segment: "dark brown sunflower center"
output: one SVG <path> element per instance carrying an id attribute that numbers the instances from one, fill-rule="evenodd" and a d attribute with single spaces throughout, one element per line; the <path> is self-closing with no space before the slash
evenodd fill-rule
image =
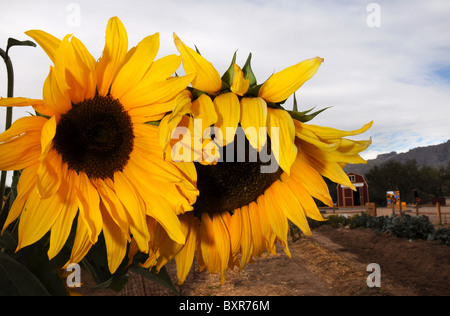
<path id="1" fill-rule="evenodd" d="M 72 109 L 62 116 L 58 124 L 53 142 L 54 147 L 61 156 L 64 162 L 68 164 L 69 169 L 86 173 L 89 178 L 98 179 L 113 178 L 115 171 L 122 171 L 128 161 L 133 148 L 134 135 L 131 119 L 118 100 L 114 99 L 110 96 L 101 96 L 97 95 L 93 99 L 89 99 L 73 105 Z"/>
<path id="2" fill-rule="evenodd" d="M 212 213 L 217 212 L 231 212 L 236 209 L 249 204 L 254 201 L 268 189 L 274 182 L 278 180 L 283 172 L 277 163 L 270 149 L 270 138 L 267 139 L 267 143 L 260 153 L 255 150 L 245 138 L 245 153 L 241 152 L 244 147 L 238 146 L 237 135 L 234 142 L 225 147 L 220 149 L 220 153 L 223 158 L 223 162 L 219 162 L 215 165 L 203 165 L 196 162 L 195 165 L 197 172 L 197 186 L 200 193 L 194 207 L 195 214 L 206 212 Z M 231 158 L 228 150 L 231 145 L 233 156 Z M 268 166 L 273 165 L 269 168 L 263 168 Z"/>

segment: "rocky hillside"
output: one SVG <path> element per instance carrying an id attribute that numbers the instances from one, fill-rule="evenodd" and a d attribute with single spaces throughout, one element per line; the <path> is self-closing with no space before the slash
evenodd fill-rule
<path id="1" fill-rule="evenodd" d="M 405 162 L 409 160 L 415 160 L 419 166 L 430 166 L 439 168 L 448 164 L 450 160 L 450 140 L 445 143 L 430 146 L 414 148 L 407 152 L 398 154 L 395 152 L 379 155 L 374 159 L 368 160 L 367 164 L 363 165 L 348 165 L 344 170 L 347 172 L 353 172 L 361 174 L 364 174 L 370 170 L 373 166 L 380 165 L 390 160 L 393 160 L 399 162 Z"/>

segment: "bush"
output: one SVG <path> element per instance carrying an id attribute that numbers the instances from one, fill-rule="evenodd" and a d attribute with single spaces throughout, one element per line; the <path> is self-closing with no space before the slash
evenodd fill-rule
<path id="1" fill-rule="evenodd" d="M 406 214 L 402 216 L 391 215 L 393 216 L 373 217 L 364 212 L 360 214 L 355 215 L 350 218 L 340 215 L 329 215 L 325 218 L 328 220 L 320 222 L 309 219 L 308 220 L 311 229 L 313 229 L 323 225 L 328 225 L 334 228 L 338 228 L 348 226 L 353 229 L 356 228 L 369 228 L 376 232 L 382 232 L 389 233 L 398 238 L 421 239 L 439 241 L 446 245 L 450 246 L 450 228 L 443 228 L 435 229 L 427 216 L 413 216 Z"/>
<path id="2" fill-rule="evenodd" d="M 433 225 L 430 222 L 428 216 L 412 216 L 407 214 L 402 216 L 397 216 L 393 215 L 390 217 L 386 216 L 382 217 L 371 217 L 366 212 L 352 217 L 350 227 L 352 228 L 356 228 L 360 227 L 369 228 L 377 232 L 381 232 L 390 233 L 394 236 L 399 238 L 418 239 L 436 240 L 450 246 L 450 229 L 444 228 L 435 229 Z"/>
<path id="3" fill-rule="evenodd" d="M 443 243 L 448 246 L 450 246 L 450 229 L 448 228 L 438 228 L 432 233 L 428 236 L 427 240 L 432 240 L 439 241 Z"/>
<path id="4" fill-rule="evenodd" d="M 350 224 L 350 219 L 348 219 L 348 217 L 340 215 L 330 215 L 326 217 L 326 221 L 322 223 L 324 223 L 327 224 L 334 228 L 338 228 L 346 226 Z"/>
<path id="5" fill-rule="evenodd" d="M 410 239 L 427 239 L 429 235 L 434 232 L 434 226 L 429 222 L 429 218 L 425 216 L 418 216 L 405 215 L 398 217 L 392 217 L 386 224 L 385 230 L 393 235 L 397 237 L 402 237 Z"/>
<path id="6" fill-rule="evenodd" d="M 373 217 L 369 215 L 366 213 L 362 212 L 360 215 L 356 215 L 352 217 L 350 225 L 351 228 L 356 228 L 360 227 L 369 228 L 377 232 L 383 232 L 386 230 L 386 226 L 390 219 L 388 216 L 378 217 Z"/>

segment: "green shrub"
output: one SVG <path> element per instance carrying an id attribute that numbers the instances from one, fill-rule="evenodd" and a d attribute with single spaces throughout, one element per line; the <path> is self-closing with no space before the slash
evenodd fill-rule
<path id="1" fill-rule="evenodd" d="M 448 246 L 450 246 L 450 229 L 448 228 L 438 228 L 432 233 L 428 236 L 427 240 L 432 240 L 439 241 L 443 243 Z"/>
<path id="2" fill-rule="evenodd" d="M 356 228 L 369 228 L 376 232 L 382 232 L 389 233 L 398 238 L 418 239 L 422 239 L 439 241 L 446 245 L 450 246 L 450 228 L 443 228 L 435 229 L 427 216 L 413 216 L 406 214 L 402 216 L 394 216 L 396 215 L 377 217 L 373 217 L 364 212 L 362 212 L 349 218 L 342 215 L 329 215 L 326 217 L 326 221 L 316 221 L 308 218 L 308 222 L 311 229 L 314 229 L 323 225 L 328 225 L 334 228 L 338 228 L 348 226 L 353 229 Z"/>
<path id="3" fill-rule="evenodd" d="M 397 217 L 391 217 L 389 221 L 386 224 L 385 230 L 393 235 L 397 237 L 402 237 L 410 239 L 427 239 L 429 235 L 434 232 L 434 226 L 430 222 L 428 217 L 424 216 L 418 216 L 404 215 Z"/>
<path id="4" fill-rule="evenodd" d="M 428 216 L 413 216 L 406 214 L 402 216 L 398 216 L 392 215 L 393 216 L 374 217 L 370 216 L 366 213 L 362 213 L 352 217 L 350 225 L 351 228 L 359 228 L 357 227 L 369 228 L 377 232 L 382 232 L 389 233 L 398 238 L 419 239 L 436 240 L 450 246 L 450 229 L 444 228 L 435 229 L 433 225 L 430 222 Z"/>
<path id="5" fill-rule="evenodd" d="M 350 224 L 350 219 L 349 221 L 348 217 L 340 215 L 328 215 L 326 218 L 325 224 L 329 225 L 334 228 L 338 228 L 346 226 Z"/>

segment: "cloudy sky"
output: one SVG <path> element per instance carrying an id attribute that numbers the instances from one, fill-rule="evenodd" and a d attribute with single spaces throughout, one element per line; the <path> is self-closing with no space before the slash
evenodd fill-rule
<path id="1" fill-rule="evenodd" d="M 161 41 L 159 57 L 177 52 L 172 37 L 174 31 L 189 46 L 196 45 L 204 56 L 222 73 L 228 68 L 233 53 L 237 50 L 237 63 L 242 66 L 251 51 L 253 68 L 260 84 L 273 73 L 308 58 L 319 56 L 325 59 L 317 74 L 296 93 L 301 109 L 331 107 L 310 123 L 351 130 L 373 120 L 374 126 L 359 139 L 373 138 L 373 145 L 362 155 L 366 158 L 374 158 L 378 154 L 392 151 L 403 152 L 412 148 L 445 142 L 450 138 L 450 1 L 400 0 L 381 1 L 347 0 L 340 1 L 322 0 L 192 0 L 62 1 L 0 0 L 0 47 L 5 48 L 8 37 L 24 40 L 29 38 L 23 33 L 30 29 L 42 29 L 60 38 L 67 34 L 75 34 L 97 59 L 103 50 L 106 23 L 111 16 L 118 16 L 127 28 L 130 46 L 134 46 L 145 36 L 159 32 Z M 42 98 L 42 86 L 52 63 L 40 48 L 15 47 L 9 51 L 15 68 L 15 96 Z M 6 96 L 6 71 L 0 66 L 0 96 Z M 26 110 L 15 110 L 14 118 L 26 115 Z M 0 109 L 0 130 L 3 130 L 4 110 Z M 293 103 L 288 101 L 285 106 L 290 108 Z"/>

